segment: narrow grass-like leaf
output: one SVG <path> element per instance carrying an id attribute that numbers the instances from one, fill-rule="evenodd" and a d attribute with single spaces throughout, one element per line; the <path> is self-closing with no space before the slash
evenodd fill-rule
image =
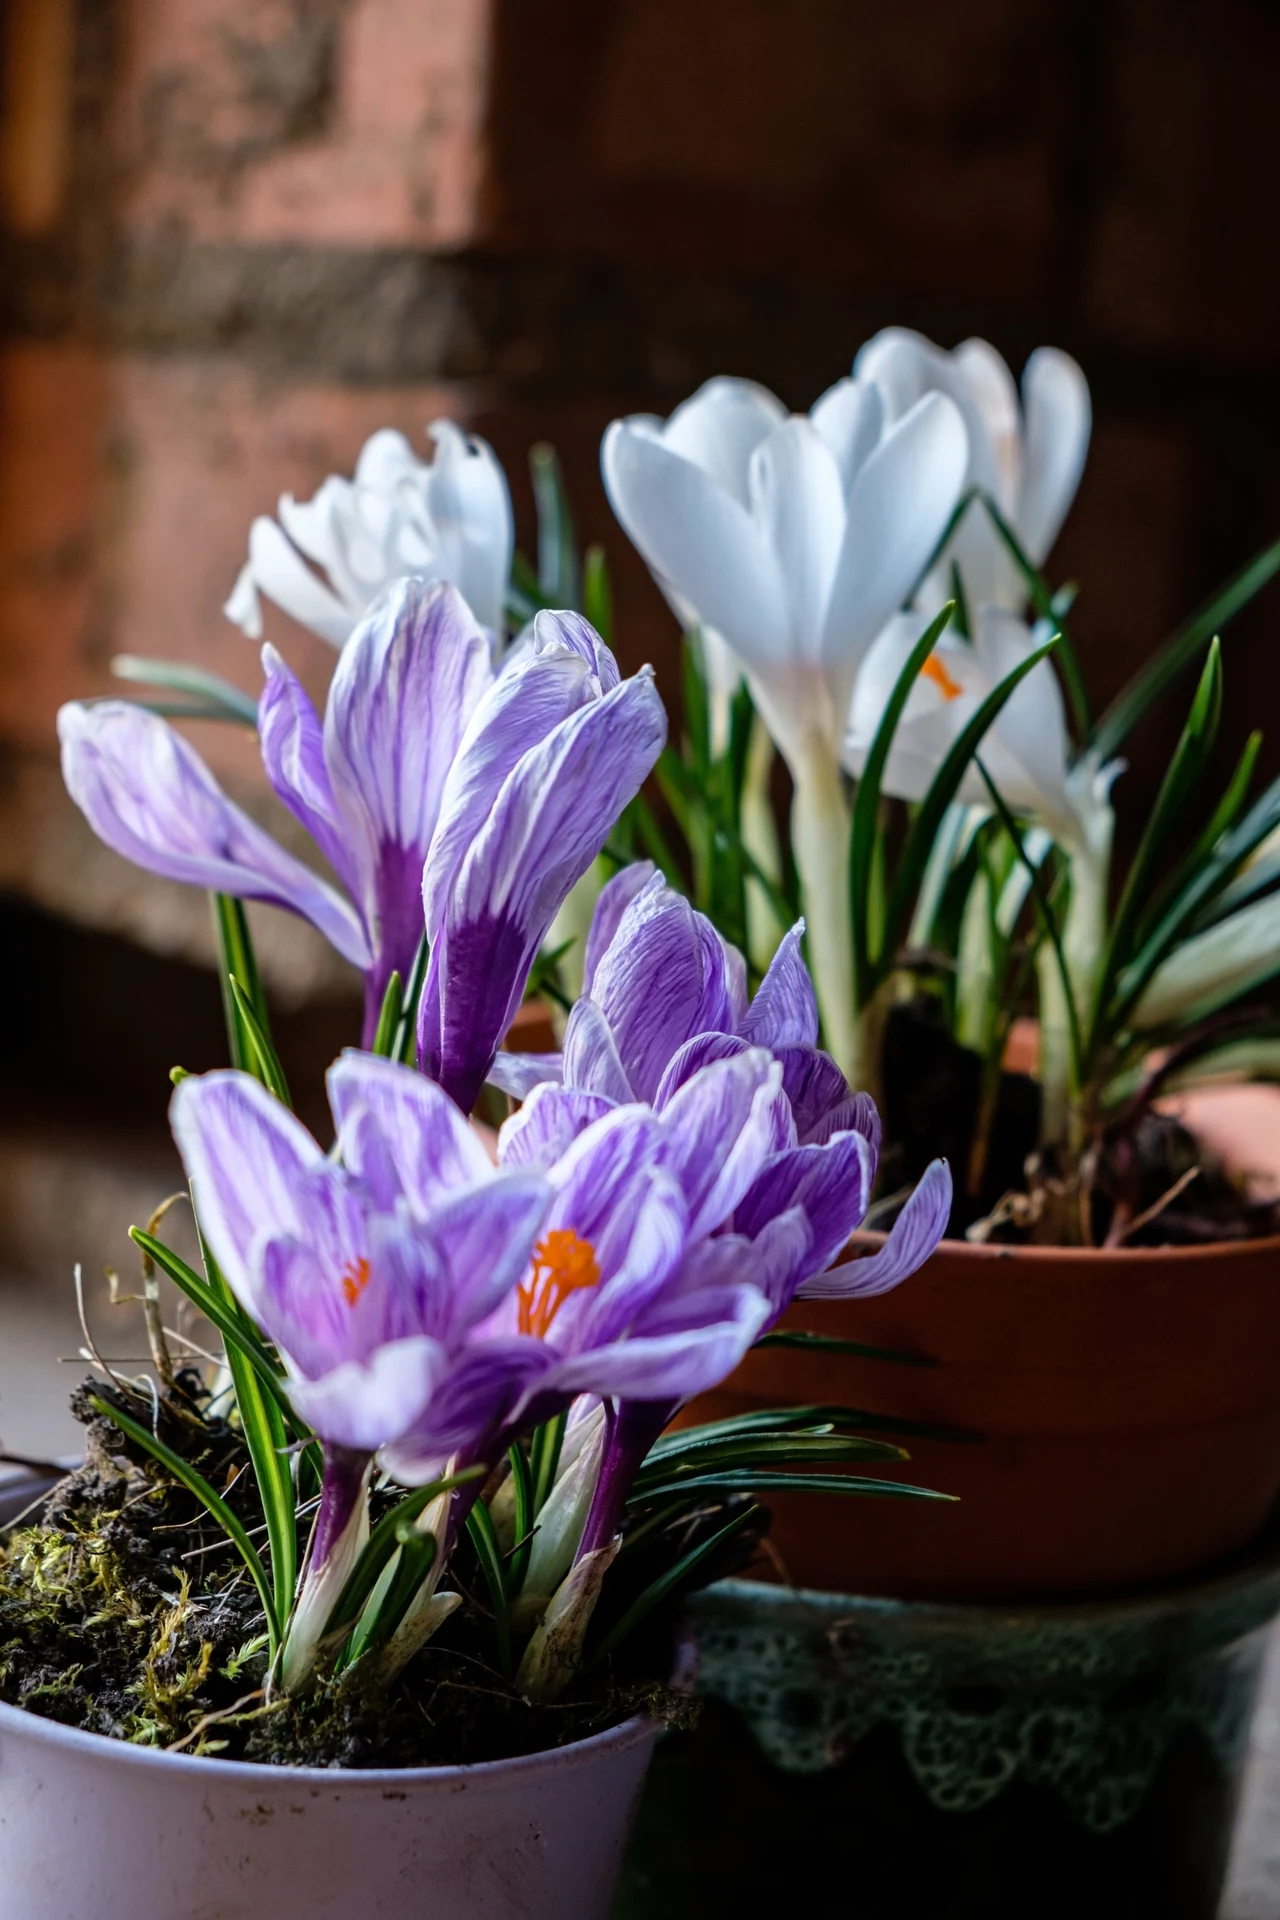
<path id="1" fill-rule="evenodd" d="M 291 1099 L 285 1075 L 274 1046 L 260 1025 L 248 997 L 235 974 L 228 974 L 228 981 L 254 1060 L 253 1072 L 284 1106 L 291 1107 Z"/>
<path id="2" fill-rule="evenodd" d="M 871 981 L 858 983 L 860 997 L 865 1005 L 882 979 L 892 970 L 902 935 L 909 922 L 912 906 L 941 822 L 985 736 L 1018 685 L 1052 652 L 1056 642 L 1052 639 L 1012 670 L 984 699 L 949 750 L 911 824 L 899 859 L 887 909 L 885 942 Z"/>
<path id="3" fill-rule="evenodd" d="M 298 1431 L 297 1416 L 291 1412 L 281 1384 L 281 1370 L 268 1351 L 252 1324 L 237 1306 L 231 1305 L 212 1287 L 162 1242 L 141 1228 L 130 1226 L 129 1233 L 131 1238 L 218 1329 L 228 1347 L 234 1347 L 245 1356 L 266 1389 Z"/>
<path id="4" fill-rule="evenodd" d="M 744 1492 L 783 1491 L 895 1497 L 933 1501 L 950 1501 L 955 1497 L 911 1484 L 850 1475 L 735 1470 L 722 1473 L 710 1473 L 674 1479 L 649 1487 L 648 1498 L 655 1500 L 696 1490 L 703 1492 Z"/>
<path id="5" fill-rule="evenodd" d="M 499 1667 L 504 1675 L 511 1676 L 512 1663 L 507 1591 L 501 1554 L 490 1514 L 482 1501 L 477 1501 L 467 1516 L 467 1528 L 488 1586 L 498 1646 Z"/>
<path id="6" fill-rule="evenodd" d="M 981 497 L 986 511 L 1022 578 L 1038 617 L 1048 622 L 1058 633 L 1059 645 L 1055 658 L 1067 695 L 1079 741 L 1083 745 L 1089 745 L 1092 726 L 1088 697 L 1078 659 L 1065 624 L 1065 614 L 1070 605 L 1070 598 L 1063 605 L 1063 596 L 1054 594 L 1040 571 L 1030 559 L 992 497 L 985 492 Z"/>
<path id="7" fill-rule="evenodd" d="M 1133 727 L 1180 674 L 1191 666 L 1205 646 L 1280 570 L 1280 539 L 1263 549 L 1182 626 L 1148 657 L 1143 665 L 1112 702 L 1095 729 L 1093 745 L 1101 761 L 1113 757 Z"/>
<path id="8" fill-rule="evenodd" d="M 225 678 L 188 664 L 122 653 L 111 660 L 111 671 L 116 677 L 138 684 L 163 688 L 191 696 L 198 703 L 195 710 L 203 717 L 216 718 L 256 727 L 258 714 L 258 700 Z"/>
<path id="9" fill-rule="evenodd" d="M 713 1535 L 690 1550 L 646 1587 L 641 1592 L 600 1642 L 586 1663 L 588 1671 L 603 1663 L 654 1608 L 673 1591 L 728 1538 L 747 1524 L 760 1510 L 753 1504 L 737 1514 Z"/>
<path id="10" fill-rule="evenodd" d="M 1018 824 L 980 758 L 976 764 L 1000 821 L 1009 837 L 1028 876 L 1030 890 L 1045 935 L 1051 942 L 1067 1012 L 1073 1081 L 1078 1086 L 1083 1067 L 1084 1039 L 1060 930 L 1040 868 L 1028 853 Z"/>
<path id="11" fill-rule="evenodd" d="M 507 1450 L 512 1479 L 514 1499 L 514 1544 L 509 1563 L 507 1584 L 511 1595 L 520 1594 L 528 1568 L 535 1520 L 535 1500 L 533 1480 L 528 1460 L 522 1446 L 516 1441 Z"/>
<path id="12" fill-rule="evenodd" d="M 582 608 L 583 614 L 607 645 L 612 646 L 614 618 L 612 588 L 606 553 L 602 545 L 594 543 L 587 548 L 583 565 Z"/>
<path id="13" fill-rule="evenodd" d="M 391 1056 L 400 1063 L 412 1066 L 416 1064 L 418 1007 L 426 977 L 429 957 L 428 943 L 425 932 L 419 942 L 404 991 L 402 1005 Z"/>
<path id="14" fill-rule="evenodd" d="M 111 1420 L 137 1444 L 157 1460 L 204 1505 L 239 1551 L 262 1602 L 273 1659 L 279 1644 L 280 1622 L 263 1563 L 238 1517 L 204 1477 L 144 1426 L 103 1399 L 93 1396 L 92 1403 L 97 1411 Z"/>
<path id="15" fill-rule="evenodd" d="M 233 1342 L 225 1347 L 242 1428 L 266 1522 L 276 1614 L 279 1620 L 286 1620 L 293 1604 L 297 1572 L 297 1523 L 294 1485 L 286 1452 L 289 1438 L 279 1406 L 266 1390 L 243 1350 Z"/>
<path id="16" fill-rule="evenodd" d="M 530 1472 L 532 1483 L 532 1519 L 536 1520 L 549 1496 L 556 1479 L 567 1421 L 567 1412 L 555 1416 L 535 1429 L 530 1442 Z"/>
<path id="17" fill-rule="evenodd" d="M 436 1496 L 485 1476 L 485 1467 L 477 1465 L 410 1492 L 376 1524 L 328 1618 L 324 1635 L 331 1635 L 360 1615 L 399 1543 L 398 1531 L 417 1518 Z"/>
<path id="18" fill-rule="evenodd" d="M 1085 1065 L 1092 1057 L 1104 1023 L 1117 974 L 1129 963 L 1135 927 L 1169 835 L 1204 771 L 1214 742 L 1221 711 L 1222 679 L 1220 645 L 1213 640 L 1184 729 L 1167 768 L 1128 873 L 1108 932 L 1089 1018 Z"/>
<path id="19" fill-rule="evenodd" d="M 875 845 L 880 835 L 879 821 L 881 785 L 896 731 L 915 683 L 953 614 L 956 602 L 948 602 L 926 627 L 907 658 L 883 712 L 857 784 L 850 838 L 850 907 L 855 957 L 855 980 L 867 974 L 872 953 L 868 937 L 868 901 Z"/>
<path id="20" fill-rule="evenodd" d="M 392 1058 L 399 1023 L 403 1010 L 403 995 L 401 977 L 398 970 L 392 970 L 384 994 L 371 1052 L 377 1057 Z"/>
<path id="21" fill-rule="evenodd" d="M 548 443 L 538 443 L 530 451 L 529 464 L 538 522 L 538 585 L 546 605 L 559 608 L 576 608 L 579 604 L 579 576 L 575 530 L 557 454 Z"/>
<path id="22" fill-rule="evenodd" d="M 922 584 L 936 566 L 962 521 L 978 497 L 979 490 L 976 485 L 970 485 L 963 490 L 942 533 L 916 579 L 910 592 L 906 597 L 904 605 L 913 602 Z"/>
<path id="23" fill-rule="evenodd" d="M 766 1466 L 809 1465 L 861 1459 L 904 1461 L 910 1456 L 898 1445 L 861 1436 L 799 1431 L 788 1433 L 765 1433 L 736 1437 L 705 1438 L 644 1466 L 636 1475 L 634 1485 L 635 1497 L 642 1498 L 650 1484 L 671 1481 L 682 1473 L 694 1477 L 710 1471 L 763 1470 Z"/>

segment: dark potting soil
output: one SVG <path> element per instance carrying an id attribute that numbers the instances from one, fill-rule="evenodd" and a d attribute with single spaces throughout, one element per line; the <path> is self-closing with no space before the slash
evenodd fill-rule
<path id="1" fill-rule="evenodd" d="M 92 1405 L 92 1397 L 116 1402 L 136 1418 L 147 1417 L 135 1402 L 92 1380 L 73 1394 L 72 1407 L 85 1429 L 85 1464 L 60 1482 L 32 1515 L 0 1537 L 0 1699 L 62 1724 L 141 1744 L 258 1763 L 356 1768 L 468 1764 L 551 1749 L 604 1730 L 642 1707 L 669 1721 L 689 1720 L 689 1701 L 646 1676 L 672 1672 L 671 1614 L 652 1619 L 628 1644 L 626 1657 L 558 1704 L 536 1706 L 522 1698 L 495 1667 L 492 1620 L 479 1597 L 484 1584 L 464 1542 L 455 1553 L 448 1583 L 465 1601 L 389 1687 L 372 1687 L 356 1663 L 340 1681 L 322 1681 L 297 1699 L 265 1698 L 267 1651 L 263 1610 L 239 1555 L 197 1499 Z M 155 1403 L 156 1434 L 212 1483 L 256 1540 L 263 1521 L 246 1449 L 236 1429 L 203 1413 L 204 1389 L 196 1375 L 179 1379 L 185 1394 Z M 602 1633 L 632 1595 L 639 1569 L 598 1608 Z M 732 1569 L 726 1562 L 707 1569 L 709 1579 Z"/>
<path id="2" fill-rule="evenodd" d="M 1041 1091 L 1030 1075 L 1002 1073 L 983 1168 L 973 1191 L 967 1190 L 980 1094 L 980 1056 L 953 1040 L 936 1000 L 923 996 L 892 1008 L 886 1023 L 883 1059 L 883 1116 L 885 1134 L 879 1185 L 885 1195 L 913 1185 L 933 1158 L 945 1156 L 957 1177 L 948 1234 L 955 1239 L 994 1210 L 1003 1197 L 1026 1189 L 1028 1160 L 1037 1152 Z M 1255 1204 L 1193 1136 L 1172 1117 L 1146 1108 L 1131 1125 L 1113 1129 L 1097 1142 L 1090 1215 L 1093 1244 L 1103 1245 L 1119 1211 L 1122 1224 L 1160 1207 L 1148 1223 L 1125 1235 L 1123 1244 L 1131 1247 L 1200 1244 L 1262 1237 L 1280 1232 L 1280 1203 Z M 1013 1243 L 1036 1237 L 1027 1229 L 1008 1222 L 991 1237 Z M 1163 1206 L 1158 1206 L 1194 1167 L 1199 1172 Z"/>

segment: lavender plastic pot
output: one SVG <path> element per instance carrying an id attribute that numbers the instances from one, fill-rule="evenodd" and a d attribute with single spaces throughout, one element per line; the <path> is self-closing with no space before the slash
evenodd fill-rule
<path id="1" fill-rule="evenodd" d="M 588 1740 L 530 1757 L 452 1768 L 364 1771 L 273 1768 L 143 1749 L 61 1726 L 0 1702 L 0 1920 L 385 1920 L 605 1920 L 658 1728 L 639 1716 Z"/>

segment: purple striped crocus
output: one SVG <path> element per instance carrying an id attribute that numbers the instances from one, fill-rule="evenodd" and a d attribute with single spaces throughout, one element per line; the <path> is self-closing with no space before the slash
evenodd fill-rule
<path id="1" fill-rule="evenodd" d="M 425 1077 L 370 1055 L 345 1055 L 329 1072 L 330 1097 L 338 1127 L 337 1158 L 328 1157 L 300 1122 L 254 1079 L 231 1070 L 185 1079 L 175 1091 L 170 1114 L 205 1238 L 232 1291 L 282 1354 L 288 1398 L 324 1443 L 323 1495 L 307 1575 L 288 1635 L 283 1676 L 287 1688 L 305 1674 L 327 1617 L 368 1533 L 365 1490 L 373 1454 L 413 1431 L 438 1459 L 452 1454 L 479 1459 L 545 1366 L 536 1341 L 472 1337 L 528 1270 L 553 1190 L 543 1174 L 528 1168 L 496 1169 L 454 1103 Z"/>
<path id="2" fill-rule="evenodd" d="M 604 843 L 614 820 L 650 769 L 665 739 L 665 717 L 649 669 L 622 683 L 611 653 L 575 614 L 540 614 L 530 638 L 495 672 L 487 636 L 452 585 L 400 579 L 371 609 L 339 657 L 322 723 L 303 688 L 274 649 L 264 646 L 259 725 L 264 765 L 276 792 L 310 834 L 344 888 L 341 892 L 282 849 L 225 795 L 199 755 L 165 720 L 127 702 L 70 703 L 58 716 L 67 788 L 99 836 L 128 859 L 163 876 L 284 907 L 310 920 L 365 977 L 365 1044 L 371 1040 L 390 973 L 408 977 L 423 931 L 423 894 L 433 951 L 423 1018 L 429 1071 L 466 1105 L 474 1098 L 524 989 L 532 959 L 561 901 Z"/>

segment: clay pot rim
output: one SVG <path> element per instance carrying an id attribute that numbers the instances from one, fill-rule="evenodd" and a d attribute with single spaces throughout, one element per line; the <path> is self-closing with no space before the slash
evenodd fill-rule
<path id="1" fill-rule="evenodd" d="M 1280 1260 L 1280 1234 L 1249 1239 L 1213 1241 L 1191 1246 L 1095 1248 L 1011 1243 L 977 1243 L 945 1237 L 934 1251 L 978 1263 L 1005 1263 L 1014 1260 L 1036 1265 L 1065 1264 L 1084 1270 L 1105 1262 L 1134 1267 L 1159 1268 L 1215 1260 L 1273 1255 Z M 888 1236 L 877 1230 L 856 1230 L 846 1244 L 846 1251 L 878 1250 Z"/>
<path id="2" fill-rule="evenodd" d="M 459 1791 L 494 1781 L 509 1781 L 531 1773 L 588 1766 L 605 1753 L 627 1749 L 655 1736 L 657 1726 L 649 1714 L 638 1713 L 599 1733 L 563 1746 L 489 1762 L 440 1766 L 367 1769 L 269 1765 L 139 1746 L 112 1736 L 67 1726 L 0 1700 L 0 1740 L 7 1734 L 79 1752 L 115 1766 L 128 1765 L 147 1771 L 197 1768 L 213 1778 L 255 1786 L 297 1784 L 347 1792 L 355 1789 L 381 1795 L 390 1790 L 437 1784 Z"/>

